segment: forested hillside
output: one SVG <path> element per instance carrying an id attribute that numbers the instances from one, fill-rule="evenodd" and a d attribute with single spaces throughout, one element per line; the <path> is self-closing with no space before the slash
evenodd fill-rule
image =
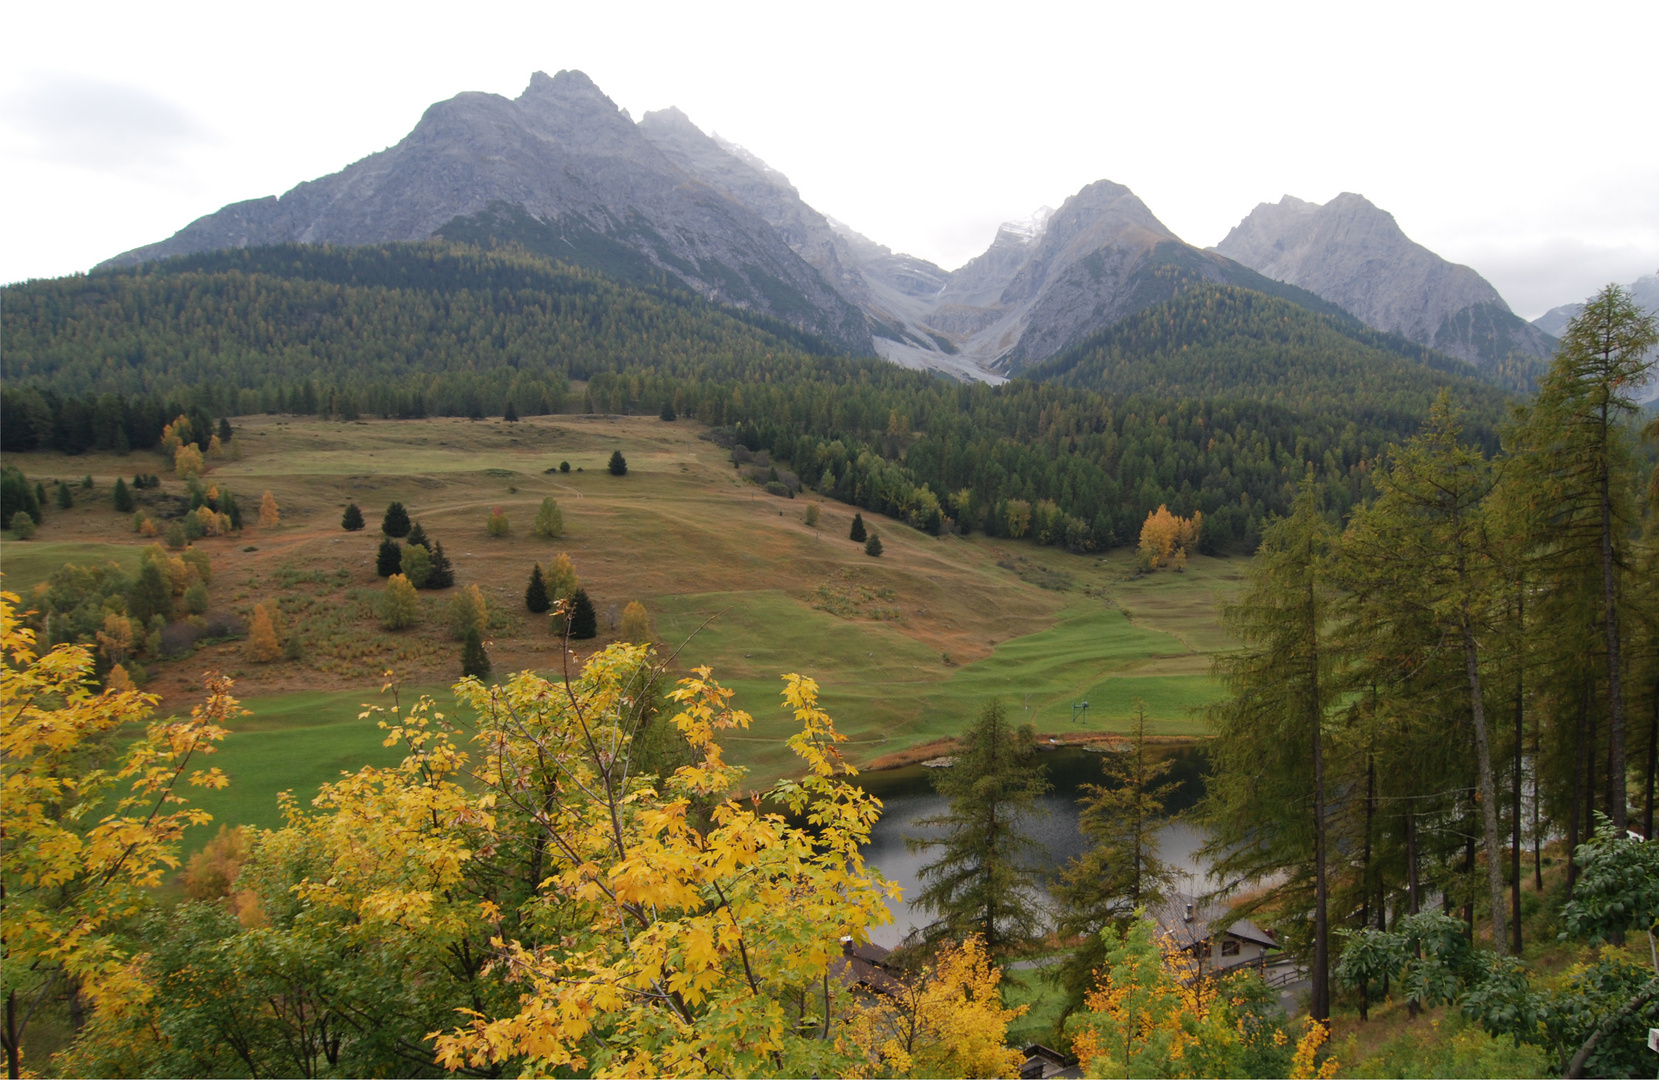
<path id="1" fill-rule="evenodd" d="M 1203 512 L 1205 550 L 1253 548 L 1266 513 L 1286 509 L 1307 463 L 1315 465 L 1335 510 L 1346 511 L 1365 491 L 1369 469 L 1386 444 L 1413 432 L 1439 387 L 1450 387 L 1472 408 L 1472 436 L 1492 446 L 1501 397 L 1458 370 L 1439 370 L 1406 358 L 1391 340 L 1266 296 L 1231 288 L 1193 288 L 1042 370 L 1056 381 L 966 385 L 880 362 L 813 355 L 819 344 L 769 320 L 736 314 L 682 294 L 627 286 L 524 253 L 432 243 L 348 249 L 294 246 L 192 256 L 143 268 L 16 285 L 4 294 L 4 448 L 51 446 L 67 451 L 151 446 L 169 416 L 191 411 L 219 416 L 266 412 L 403 417 L 561 411 L 655 412 L 666 404 L 790 465 L 804 484 L 928 529 L 975 529 L 1087 551 L 1129 542 L 1148 513 L 1162 503 L 1183 516 Z"/>

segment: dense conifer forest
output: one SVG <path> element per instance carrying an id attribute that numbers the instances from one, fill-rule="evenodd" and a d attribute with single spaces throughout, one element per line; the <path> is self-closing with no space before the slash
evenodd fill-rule
<path id="1" fill-rule="evenodd" d="M 1202 512 L 1204 551 L 1252 550 L 1267 513 L 1286 511 L 1306 464 L 1312 462 L 1337 512 L 1354 506 L 1383 447 L 1412 433 L 1438 389 L 1451 388 L 1471 411 L 1471 436 L 1494 448 L 1503 395 L 1473 378 L 1472 369 L 1355 325 L 1247 290 L 1197 285 L 1006 386 L 968 385 L 874 360 L 839 357 L 786 326 L 665 289 L 628 286 L 512 249 L 492 250 L 433 243 L 349 249 L 291 246 L 191 256 L 129 270 L 20 284 L 4 292 L 4 449 L 148 448 L 176 414 L 297 413 L 342 419 L 584 411 L 654 413 L 666 406 L 718 428 L 717 435 L 789 463 L 801 483 L 933 531 L 950 528 L 1033 538 L 1084 552 L 1133 542 L 1140 522 L 1161 503 L 1183 517 Z"/>

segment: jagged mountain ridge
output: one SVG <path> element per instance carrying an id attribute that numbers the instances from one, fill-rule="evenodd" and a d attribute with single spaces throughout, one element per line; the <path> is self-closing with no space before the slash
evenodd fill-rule
<path id="1" fill-rule="evenodd" d="M 347 245 L 439 238 L 475 243 L 508 242 L 630 282 L 679 288 L 793 327 L 835 351 L 880 355 L 895 363 L 995 381 L 1060 353 L 1127 316 L 1202 282 L 1254 289 L 1328 315 L 1346 306 L 1179 239 L 1125 186 L 1104 180 L 1088 185 L 1052 211 L 1002 226 L 986 251 L 954 272 L 884 247 L 809 206 L 785 176 L 745 149 L 701 130 L 677 108 L 648 113 L 636 124 L 579 71 L 537 72 L 518 99 L 468 92 L 431 106 L 405 140 L 331 175 L 299 185 L 284 195 L 237 203 L 197 220 L 167 240 L 114 257 L 105 266 L 127 265 L 177 254 L 295 242 Z M 1510 319 L 1532 333 L 1473 271 L 1455 267 L 1487 290 L 1453 313 L 1466 323 Z"/>
<path id="2" fill-rule="evenodd" d="M 1357 194 L 1343 193 L 1322 205 L 1285 195 L 1278 204 L 1261 203 L 1212 249 L 1272 278 L 1302 287 L 1338 304 L 1369 326 L 1390 332 L 1489 369 L 1515 357 L 1547 358 L 1554 350 L 1554 338 L 1516 316 L 1493 287 L 1473 269 L 1446 260 L 1409 239 L 1392 216 Z"/>
<path id="3" fill-rule="evenodd" d="M 667 159 L 625 114 L 581 72 L 562 71 L 554 78 L 538 71 L 518 99 L 468 92 L 431 106 L 403 141 L 329 176 L 299 185 L 281 197 L 244 201 L 197 220 L 168 240 L 124 253 L 104 264 L 117 266 L 206 250 L 298 242 L 349 245 L 427 239 L 459 220 L 513 218 L 513 207 L 553 230 L 569 252 L 593 247 L 616 259 L 631 252 L 640 275 L 652 272 L 712 300 L 773 315 L 852 352 L 869 352 L 869 334 L 862 315 L 795 253 L 757 212 L 690 176 Z"/>

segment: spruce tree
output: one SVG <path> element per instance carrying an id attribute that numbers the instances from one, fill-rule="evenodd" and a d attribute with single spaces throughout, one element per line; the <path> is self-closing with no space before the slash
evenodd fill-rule
<path id="1" fill-rule="evenodd" d="M 525 605 L 530 612 L 537 614 L 543 614 L 549 610 L 551 602 L 539 564 L 532 569 L 525 595 Z"/>
<path id="2" fill-rule="evenodd" d="M 1243 646 L 1215 661 L 1229 696 L 1210 709 L 1212 773 L 1200 814 L 1212 833 L 1206 849 L 1218 856 L 1212 871 L 1224 880 L 1279 881 L 1275 888 L 1286 896 L 1313 897 L 1310 1017 L 1324 1024 L 1330 1018 L 1328 892 L 1328 775 L 1325 731 L 1330 712 L 1341 697 L 1341 653 L 1329 638 L 1335 604 L 1331 565 L 1338 536 L 1322 512 L 1320 491 L 1310 470 L 1300 489 L 1292 514 L 1269 524 L 1249 574 L 1249 584 L 1237 602 L 1223 608 L 1223 622 Z"/>
<path id="3" fill-rule="evenodd" d="M 38 506 L 43 509 L 47 503 L 47 495 L 42 482 L 37 481 L 34 492 L 36 500 Z"/>
<path id="4" fill-rule="evenodd" d="M 431 548 L 431 543 L 421 524 L 417 521 L 412 526 L 405 539 L 405 545 L 418 545 Z"/>
<path id="5" fill-rule="evenodd" d="M 118 477 L 112 493 L 113 506 L 117 512 L 130 513 L 134 511 L 136 503 L 133 496 L 123 478 Z"/>
<path id="6" fill-rule="evenodd" d="M 382 539 L 377 553 L 376 570 L 378 576 L 386 578 L 401 571 L 402 559 L 402 553 L 401 544 L 387 536 Z"/>
<path id="7" fill-rule="evenodd" d="M 503 420 L 509 422 L 518 422 L 520 418 L 513 401 L 509 400 L 506 404 L 503 416 Z"/>
<path id="8" fill-rule="evenodd" d="M 233 430 L 228 418 L 222 418 L 219 422 L 217 434 L 222 445 L 228 444 L 234 436 Z"/>
<path id="9" fill-rule="evenodd" d="M 939 917 L 927 933 L 930 938 L 946 937 L 958 940 L 970 934 L 981 934 L 988 950 L 1036 936 L 1043 921 L 1037 898 L 1041 872 L 1035 861 L 1041 845 L 1022 829 L 1022 821 L 1041 812 L 1037 800 L 1051 788 L 1036 757 L 1034 728 L 1028 723 L 1017 727 L 1009 722 L 1000 701 L 990 701 L 964 735 L 953 766 L 932 771 L 932 785 L 950 803 L 946 813 L 917 822 L 921 827 L 944 831 L 940 838 L 905 841 L 912 851 L 939 850 L 941 855 L 918 872 L 923 885 L 916 902 Z"/>
<path id="10" fill-rule="evenodd" d="M 608 466 L 610 474 L 614 476 L 622 476 L 626 475 L 628 467 L 625 459 L 620 450 L 615 450 L 609 460 Z"/>
<path id="11" fill-rule="evenodd" d="M 242 527 L 242 517 L 239 504 L 234 496 L 227 491 L 221 493 L 220 502 L 220 510 L 228 516 L 232 531 L 240 531 Z"/>
<path id="12" fill-rule="evenodd" d="M 411 522 L 407 511 L 401 502 L 394 501 L 387 508 L 383 518 L 382 531 L 387 537 L 400 538 L 405 536 L 410 532 Z"/>
<path id="13" fill-rule="evenodd" d="M 574 640 L 582 640 L 591 639 L 597 636 L 597 618 L 595 609 L 585 589 L 577 588 L 571 596 L 569 624 L 569 637 Z"/>
<path id="14" fill-rule="evenodd" d="M 660 420 L 670 422 L 677 420 L 676 411 L 671 400 L 665 399 L 660 412 Z"/>
<path id="15" fill-rule="evenodd" d="M 74 506 L 74 502 L 73 495 L 68 485 L 64 482 L 60 481 L 57 486 L 56 499 L 56 503 L 59 509 L 68 509 Z"/>
<path id="16" fill-rule="evenodd" d="M 461 655 L 462 678 L 475 677 L 481 680 L 489 679 L 492 669 L 491 662 L 484 648 L 481 635 L 475 626 L 467 629 L 463 639 Z"/>
<path id="17" fill-rule="evenodd" d="M 431 550 L 431 561 L 425 588 L 432 590 L 449 588 L 454 585 L 454 573 L 452 565 L 443 551 L 441 543 L 434 541 Z"/>
<path id="18" fill-rule="evenodd" d="M 1154 761 L 1147 745 L 1145 706 L 1136 701 L 1128 748 L 1099 755 L 1104 784 L 1081 785 L 1079 829 L 1091 846 L 1065 867 L 1052 892 L 1061 909 L 1056 931 L 1064 938 L 1081 936 L 1085 943 L 1065 958 L 1058 975 L 1072 1009 L 1080 1005 L 1105 962 L 1105 944 L 1100 931 L 1127 923 L 1137 909 L 1159 906 L 1175 883 L 1175 870 L 1158 857 L 1157 830 L 1164 825 L 1164 805 L 1177 786 L 1164 780 L 1173 765 L 1170 760 Z"/>
<path id="19" fill-rule="evenodd" d="M 875 534 L 870 534 L 865 542 L 864 549 L 867 556 L 874 557 L 882 556 L 883 548 L 879 535 Z"/>
<path id="20" fill-rule="evenodd" d="M 867 537 L 866 527 L 863 521 L 861 513 L 856 513 L 852 522 L 849 538 L 855 542 L 862 543 L 866 541 Z"/>
<path id="21" fill-rule="evenodd" d="M 358 531 L 364 529 L 366 524 L 360 510 L 354 502 L 345 509 L 342 519 L 342 528 L 347 531 Z"/>

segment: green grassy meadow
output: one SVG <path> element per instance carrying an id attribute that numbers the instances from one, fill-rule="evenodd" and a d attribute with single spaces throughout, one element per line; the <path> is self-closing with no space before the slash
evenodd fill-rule
<path id="1" fill-rule="evenodd" d="M 1247 561 L 1193 557 L 1183 573 L 1134 574 L 1129 551 L 1089 556 L 978 535 L 931 537 L 874 513 L 863 515 L 886 549 L 878 560 L 845 538 L 855 509 L 808 493 L 784 500 L 743 481 L 697 424 L 642 417 L 550 416 L 514 423 L 444 419 L 340 423 L 285 417 L 244 417 L 238 423 L 241 457 L 215 460 L 207 480 L 237 492 L 249 524 L 240 535 L 197 541 L 213 562 L 212 608 L 248 617 L 257 602 L 282 610 L 281 633 L 304 641 L 298 659 L 256 665 L 236 642 L 202 646 L 178 659 L 144 661 L 165 710 L 185 710 L 197 697 L 203 671 L 224 670 L 252 715 L 241 719 L 212 761 L 232 777 L 230 789 L 195 796 L 219 821 L 274 825 L 277 791 L 293 790 L 302 804 L 341 771 L 398 760 L 372 722 L 356 718 L 392 669 L 402 684 L 444 697 L 458 674 L 458 647 L 443 626 L 444 593 L 422 594 L 428 619 L 418 629 L 387 633 L 372 614 L 380 511 L 395 498 L 446 547 L 461 587 L 477 584 L 493 609 L 490 648 L 497 675 L 555 665 L 559 643 L 521 602 L 528 569 L 562 551 L 571 557 L 601 616 L 601 634 L 582 651 L 616 639 L 610 613 L 637 599 L 650 611 L 659 648 L 677 676 L 706 663 L 755 719 L 749 732 L 729 737 L 728 753 L 760 787 L 795 769 L 784 743 L 793 722 L 781 708 L 780 675 L 794 671 L 813 678 L 860 765 L 957 733 L 992 696 L 1047 735 L 1123 730 L 1135 700 L 1143 701 L 1156 734 L 1201 735 L 1198 711 L 1220 693 L 1208 674 L 1212 654 L 1229 646 L 1217 607 L 1241 583 Z M 50 509 L 34 541 L 6 540 L 0 554 L 6 588 L 25 598 L 62 563 L 114 560 L 130 569 L 146 543 L 107 502 L 115 476 L 162 469 L 149 455 L 7 455 L 31 477 L 91 473 L 96 485 L 69 510 Z M 555 541 L 529 536 L 529 525 L 544 495 L 558 499 L 567 533 Z M 265 489 L 281 504 L 281 525 L 260 529 L 254 511 Z M 511 515 L 511 536 L 487 538 L 483 519 L 497 505 Z M 338 523 L 348 501 L 361 506 L 369 528 L 349 534 Z M 617 448 L 628 457 L 627 477 L 608 476 L 604 463 Z M 168 473 L 159 495 L 176 498 L 183 486 Z M 822 507 L 817 528 L 804 524 L 809 501 Z M 1074 724 L 1072 705 L 1087 700 L 1090 709 Z"/>

